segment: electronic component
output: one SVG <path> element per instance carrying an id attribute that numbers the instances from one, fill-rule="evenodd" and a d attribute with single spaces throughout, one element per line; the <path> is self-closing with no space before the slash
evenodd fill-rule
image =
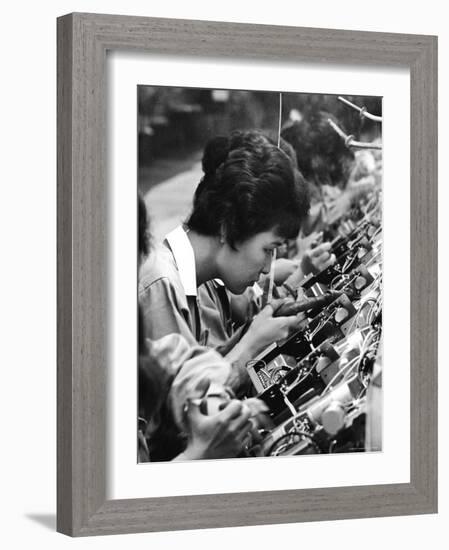
<path id="1" fill-rule="evenodd" d="M 303 297 L 299 300 L 284 303 L 274 315 L 286 315 L 304 311 L 305 318 L 299 331 L 282 342 L 274 343 L 248 365 L 248 371 L 258 397 L 267 404 L 274 427 L 266 436 L 262 443 L 262 454 L 275 456 L 298 454 L 364 451 L 366 443 L 365 426 L 372 413 L 367 403 L 374 366 L 379 367 L 377 360 L 382 326 L 381 260 L 382 250 L 381 215 L 378 205 L 379 193 L 372 193 L 345 217 L 328 228 L 327 236 L 332 235 L 331 251 L 336 257 L 336 263 L 321 272 L 308 276 L 301 285 Z"/>
<path id="2" fill-rule="evenodd" d="M 274 449 L 276 455 L 283 454 L 301 454 L 309 452 L 311 444 L 319 448 L 319 452 L 330 452 L 331 443 L 335 446 L 338 441 L 334 440 L 335 436 L 351 428 L 358 416 L 365 413 L 364 401 L 354 406 L 354 402 L 366 388 L 358 376 L 354 375 L 347 381 L 343 382 L 335 388 L 320 397 L 316 397 L 300 407 L 295 415 L 273 429 L 263 442 L 263 449 L 265 454 L 272 454 Z M 346 445 L 350 430 L 341 439 Z M 277 442 L 284 444 L 281 452 L 277 447 Z M 357 442 L 361 436 L 357 434 Z"/>

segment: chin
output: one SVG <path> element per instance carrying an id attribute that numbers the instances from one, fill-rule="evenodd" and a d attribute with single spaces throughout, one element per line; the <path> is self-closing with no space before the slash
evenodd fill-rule
<path id="1" fill-rule="evenodd" d="M 244 293 L 253 283 L 244 283 L 242 284 L 237 286 L 237 284 L 234 289 L 230 289 L 233 294 L 239 295 Z"/>
<path id="2" fill-rule="evenodd" d="M 245 288 L 240 287 L 242 286 L 237 286 L 231 287 L 227 286 L 228 290 L 233 294 L 238 295 L 243 294 L 243 293 L 245 290 Z"/>

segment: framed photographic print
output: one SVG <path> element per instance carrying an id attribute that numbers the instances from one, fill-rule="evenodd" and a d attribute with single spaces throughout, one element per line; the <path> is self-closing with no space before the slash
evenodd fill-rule
<path id="1" fill-rule="evenodd" d="M 436 355 L 437 62 L 436 37 L 72 13 L 58 19 L 58 531 L 74 536 L 264 524 L 437 512 L 437 378 Z"/>

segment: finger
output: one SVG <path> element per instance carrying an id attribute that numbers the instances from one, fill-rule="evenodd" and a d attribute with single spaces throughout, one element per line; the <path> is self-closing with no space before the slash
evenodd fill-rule
<path id="1" fill-rule="evenodd" d="M 273 303 L 276 300 L 272 300 L 272 301 L 266 304 L 263 308 L 258 315 L 259 317 L 264 318 L 272 317 L 273 313 L 276 309 Z"/>
<path id="2" fill-rule="evenodd" d="M 249 407 L 249 408 L 251 412 L 251 416 L 257 416 L 257 415 L 268 411 L 269 409 L 265 402 L 260 399 L 256 398 L 249 398 L 244 401 L 244 404 Z"/>
<path id="3" fill-rule="evenodd" d="M 243 403 L 238 400 L 232 400 L 219 414 L 222 421 L 226 422 L 239 417 L 242 413 L 243 409 Z"/>
<path id="4" fill-rule="evenodd" d="M 321 267 L 321 270 L 327 269 L 329 267 L 334 264 L 335 264 L 336 260 L 336 258 L 335 254 L 331 254 L 330 256 L 324 263 Z"/>
<path id="5" fill-rule="evenodd" d="M 311 258 L 312 261 L 315 265 L 321 262 L 327 261 L 331 255 L 329 251 L 327 249 L 326 251 L 322 251 L 321 253 L 316 255 Z"/>
<path id="6" fill-rule="evenodd" d="M 317 233 L 313 240 L 310 243 L 310 248 L 313 249 L 318 246 L 322 240 L 323 236 L 323 232 L 318 232 L 320 233 Z"/>
<path id="7" fill-rule="evenodd" d="M 256 439 L 260 441 L 262 439 L 262 435 L 259 431 L 259 424 L 257 419 L 255 418 L 250 418 L 249 420 L 251 424 L 251 428 L 250 432 L 253 437 L 253 439 Z"/>
<path id="8" fill-rule="evenodd" d="M 229 432 L 233 434 L 237 438 L 243 434 L 243 437 L 247 434 L 251 432 L 252 427 L 253 427 L 249 419 L 250 418 L 240 418 L 229 423 L 228 428 Z"/>
<path id="9" fill-rule="evenodd" d="M 314 250 L 314 253 L 318 253 L 319 254 L 323 252 L 328 252 L 332 247 L 332 243 L 327 241 L 326 241 L 317 246 Z"/>
<path id="10" fill-rule="evenodd" d="M 320 271 L 323 269 L 323 265 L 330 259 L 331 255 L 327 252 L 320 256 L 315 258 L 313 258 L 311 262 L 314 269 Z"/>
<path id="11" fill-rule="evenodd" d="M 299 312 L 296 316 L 296 318 L 299 324 L 304 321 L 308 319 L 307 318 L 306 312 L 302 311 L 304 312 Z"/>
<path id="12" fill-rule="evenodd" d="M 288 318 L 288 329 L 291 330 L 300 328 L 303 322 L 303 317 L 302 313 L 298 314 L 298 315 Z"/>
<path id="13" fill-rule="evenodd" d="M 277 339 L 281 339 L 288 335 L 289 330 L 298 326 L 299 322 L 296 316 L 285 316 L 281 317 L 277 317 L 276 320 L 278 322 L 276 328 L 273 325 L 273 333 L 276 332 L 277 334 Z"/>
<path id="14" fill-rule="evenodd" d="M 275 270 L 280 269 L 289 268 L 293 266 L 297 265 L 297 260 L 293 259 L 283 258 L 277 258 L 275 262 Z"/>
<path id="15" fill-rule="evenodd" d="M 332 254 L 325 258 L 324 257 L 318 261 L 314 262 L 314 264 L 315 268 L 319 271 L 321 271 L 332 265 L 336 262 L 336 258 L 334 254 Z"/>
<path id="16" fill-rule="evenodd" d="M 241 426 L 233 432 L 236 435 L 234 436 L 237 441 L 243 441 L 251 435 L 252 431 L 252 427 L 251 423 L 247 421 Z"/>
<path id="17" fill-rule="evenodd" d="M 254 428 L 251 431 L 251 433 L 253 441 L 254 444 L 262 442 L 263 438 L 262 434 L 260 433 L 258 429 Z"/>
<path id="18" fill-rule="evenodd" d="M 321 245 L 315 249 L 310 251 L 308 257 L 309 255 L 309 261 L 313 263 L 320 259 L 322 257 L 328 257 L 330 254 L 331 246 L 333 246 L 329 243 L 323 243 L 325 244 Z M 326 247 L 323 245 L 326 244 Z"/>
<path id="19" fill-rule="evenodd" d="M 317 249 L 312 253 L 310 257 L 311 261 L 315 261 L 323 256 L 326 257 L 330 255 L 330 249 L 331 247 L 324 249 Z"/>

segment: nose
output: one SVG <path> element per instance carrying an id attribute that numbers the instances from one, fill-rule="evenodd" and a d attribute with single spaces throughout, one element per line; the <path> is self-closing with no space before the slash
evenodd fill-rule
<path id="1" fill-rule="evenodd" d="M 269 256 L 264 263 L 263 267 L 261 271 L 262 274 L 268 274 L 270 271 L 271 267 L 272 255 Z"/>

